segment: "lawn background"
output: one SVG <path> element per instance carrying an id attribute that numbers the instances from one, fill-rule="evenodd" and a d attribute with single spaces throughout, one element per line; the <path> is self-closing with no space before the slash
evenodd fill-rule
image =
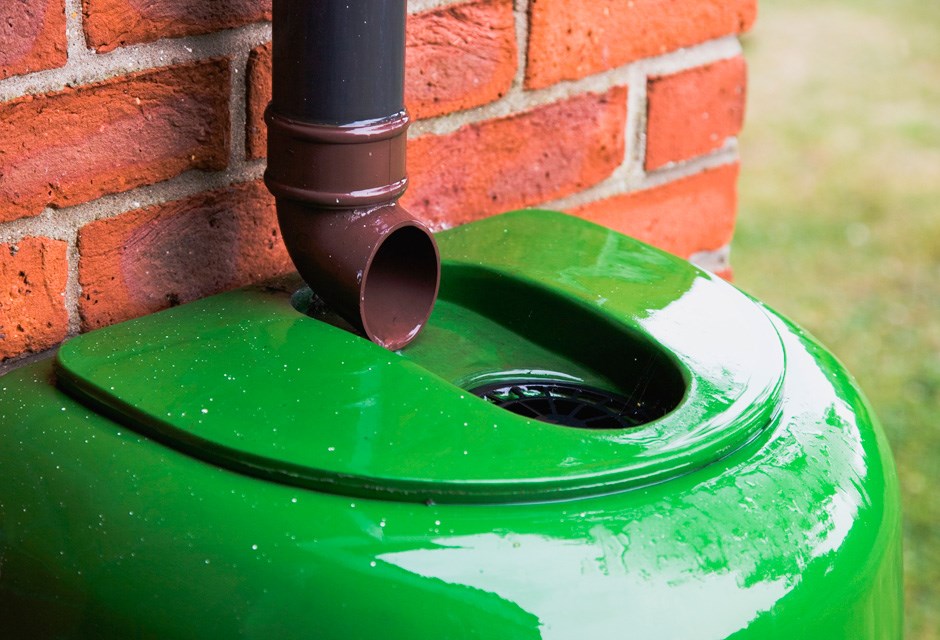
<path id="1" fill-rule="evenodd" d="M 743 39 L 750 70 L 747 122 L 741 140 L 740 218 L 731 256 L 737 284 L 806 327 L 839 356 L 859 381 L 879 415 L 894 449 L 901 482 L 905 515 L 905 580 L 907 640 L 940 639 L 940 386 L 940 0 L 761 0 L 757 27 Z"/>

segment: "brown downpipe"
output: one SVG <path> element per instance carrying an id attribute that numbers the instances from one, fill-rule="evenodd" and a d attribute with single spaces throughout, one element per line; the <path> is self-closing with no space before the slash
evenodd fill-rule
<path id="1" fill-rule="evenodd" d="M 274 0 L 272 99 L 264 117 L 268 127 L 268 164 L 264 182 L 275 197 L 280 228 L 290 256 L 306 283 L 330 306 L 372 341 L 394 351 L 408 344 L 427 321 L 438 293 L 440 271 L 438 250 L 431 232 L 397 203 L 407 186 L 405 163 L 406 133 L 409 121 L 403 105 L 405 0 L 372 0 L 368 2 Z"/>

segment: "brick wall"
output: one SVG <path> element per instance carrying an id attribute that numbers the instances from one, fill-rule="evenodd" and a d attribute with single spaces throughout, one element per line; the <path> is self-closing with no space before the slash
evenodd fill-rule
<path id="1" fill-rule="evenodd" d="M 10 362 L 49 348 L 71 335 L 268 277 L 291 268 L 277 229 L 272 201 L 260 181 L 264 169 L 265 129 L 261 114 L 270 94 L 270 3 L 263 0 L 11 0 L 0 5 L 0 361 Z M 409 162 L 411 185 L 404 203 L 436 229 L 514 208 L 536 206 L 567 210 L 638 237 L 718 271 L 727 271 L 727 250 L 735 220 L 737 164 L 735 141 L 743 116 L 745 69 L 737 36 L 753 22 L 756 0 L 412 0 L 409 4 L 406 98 L 415 122 L 410 131 Z"/>

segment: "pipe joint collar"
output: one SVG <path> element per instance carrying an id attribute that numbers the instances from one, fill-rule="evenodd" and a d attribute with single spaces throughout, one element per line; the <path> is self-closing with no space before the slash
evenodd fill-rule
<path id="1" fill-rule="evenodd" d="M 405 155 L 407 129 L 411 121 L 405 111 L 386 119 L 340 125 L 315 124 L 291 119 L 277 113 L 269 106 L 264 114 L 268 129 L 268 165 L 265 175 L 266 185 L 275 196 L 327 208 L 364 208 L 397 200 L 404 192 L 407 186 Z"/>

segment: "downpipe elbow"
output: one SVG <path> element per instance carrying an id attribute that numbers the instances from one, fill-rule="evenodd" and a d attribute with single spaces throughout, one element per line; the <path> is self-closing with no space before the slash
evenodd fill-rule
<path id="1" fill-rule="evenodd" d="M 277 199 L 278 220 L 288 251 L 300 274 L 311 288 L 352 326 L 372 341 L 390 350 L 398 350 L 414 339 L 429 317 L 438 293 L 440 274 L 438 249 L 430 231 L 403 207 L 394 202 L 366 208 L 332 209 L 320 208 L 288 199 Z"/>

